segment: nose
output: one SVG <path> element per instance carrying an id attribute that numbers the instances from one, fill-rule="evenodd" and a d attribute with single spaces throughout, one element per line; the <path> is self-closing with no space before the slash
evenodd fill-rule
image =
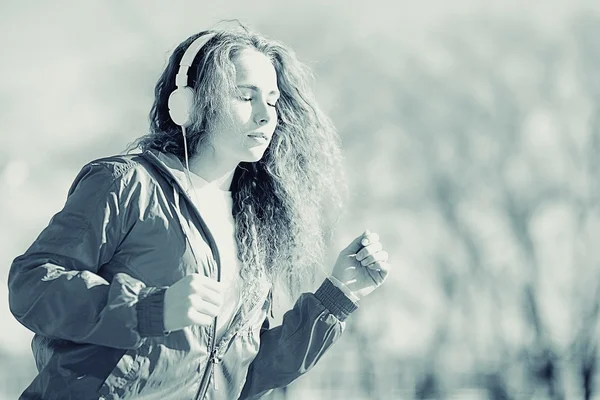
<path id="1" fill-rule="evenodd" d="M 255 105 L 254 119 L 256 123 L 260 126 L 267 125 L 270 121 L 271 117 L 269 113 L 269 106 L 263 102 L 259 102 L 261 103 Z"/>

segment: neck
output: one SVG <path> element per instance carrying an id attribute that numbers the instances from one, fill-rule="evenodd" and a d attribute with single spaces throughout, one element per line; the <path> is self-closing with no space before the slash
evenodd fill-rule
<path id="1" fill-rule="evenodd" d="M 217 157 L 215 153 L 210 151 L 199 151 L 198 154 L 193 157 L 189 160 L 190 168 L 191 172 L 199 176 L 208 182 L 213 183 L 218 186 L 221 190 L 229 191 L 238 162 L 231 162 L 221 157 Z"/>

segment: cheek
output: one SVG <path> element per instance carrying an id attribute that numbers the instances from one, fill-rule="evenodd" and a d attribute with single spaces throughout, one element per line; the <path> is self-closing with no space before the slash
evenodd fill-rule
<path id="1" fill-rule="evenodd" d="M 270 113 L 270 119 L 269 126 L 274 130 L 276 127 L 278 123 L 278 113 L 274 107 Z"/>
<path id="2" fill-rule="evenodd" d="M 227 109 L 222 111 L 216 122 L 213 126 L 213 129 L 218 132 L 225 132 L 233 134 L 238 131 L 243 129 L 246 124 L 250 121 L 252 113 L 250 108 L 239 105 L 231 104 Z"/>
<path id="3" fill-rule="evenodd" d="M 240 127 L 250 122 L 252 117 L 252 108 L 245 104 L 241 104 L 232 106 L 230 116 L 231 114 L 231 122 L 234 127 Z"/>

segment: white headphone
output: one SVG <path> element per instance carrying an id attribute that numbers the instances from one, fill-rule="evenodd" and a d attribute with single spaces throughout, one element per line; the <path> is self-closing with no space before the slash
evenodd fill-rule
<path id="1" fill-rule="evenodd" d="M 184 128 L 191 126 L 191 116 L 193 108 L 193 103 L 194 93 L 193 89 L 187 86 L 188 82 L 188 71 L 192 64 L 197 54 L 206 43 L 215 36 L 215 33 L 208 33 L 197 38 L 189 45 L 181 59 L 178 72 L 176 76 L 176 84 L 177 88 L 169 95 L 168 104 L 169 112 L 170 116 L 174 123 Z"/>

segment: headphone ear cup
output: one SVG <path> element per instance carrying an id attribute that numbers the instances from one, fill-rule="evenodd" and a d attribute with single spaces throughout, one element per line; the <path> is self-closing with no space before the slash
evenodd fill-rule
<path id="1" fill-rule="evenodd" d="M 191 123 L 191 113 L 193 108 L 194 92 L 190 87 L 184 87 L 182 88 L 178 88 L 170 94 L 168 101 L 169 113 L 171 118 L 174 122 L 176 124 L 183 127 L 188 127 Z"/>

